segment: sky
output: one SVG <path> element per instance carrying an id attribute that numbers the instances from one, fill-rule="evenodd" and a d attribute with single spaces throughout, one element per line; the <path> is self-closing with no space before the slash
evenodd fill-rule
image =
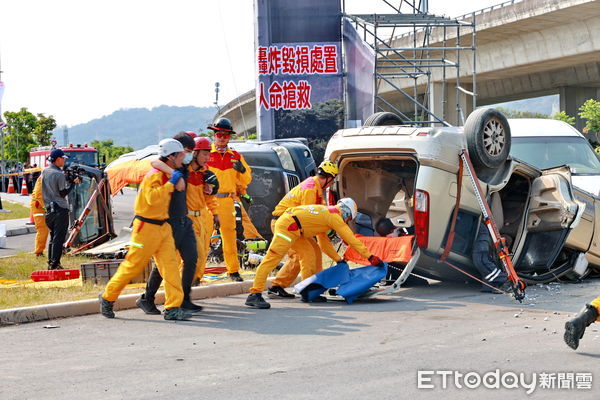
<path id="1" fill-rule="evenodd" d="M 107 115 L 121 108 L 156 107 L 161 105 L 211 107 L 215 100 L 215 82 L 220 82 L 219 105 L 223 105 L 254 87 L 254 21 L 253 0 L 84 0 L 0 0 L 0 68 L 5 89 L 1 105 L 1 111 L 16 111 L 25 106 L 30 112 L 54 116 L 58 124 L 71 126 Z M 437 15 L 456 16 L 500 3 L 500 0 L 429 0 L 429 12 Z M 389 7 L 381 0 L 345 0 L 346 10 L 351 13 L 388 13 Z M 394 5 L 401 0 L 388 0 Z"/>

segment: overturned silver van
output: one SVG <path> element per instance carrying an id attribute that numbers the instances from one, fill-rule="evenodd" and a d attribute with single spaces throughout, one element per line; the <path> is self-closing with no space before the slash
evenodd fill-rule
<path id="1" fill-rule="evenodd" d="M 332 197 L 352 197 L 357 203 L 361 217 L 358 222 L 363 233 L 378 236 L 375 227 L 381 219 L 388 218 L 398 227 L 414 235 L 414 254 L 419 256 L 413 272 L 426 277 L 443 280 L 465 280 L 467 276 L 438 261 L 446 245 L 457 198 L 457 188 L 460 152 L 467 148 L 501 234 L 507 239 L 517 274 L 527 282 L 547 282 L 560 278 L 580 278 L 589 272 L 589 266 L 600 267 L 600 243 L 594 240 L 595 226 L 600 224 L 600 198 L 579 190 L 572 185 L 570 167 L 564 166 L 543 170 L 510 156 L 511 140 L 510 125 L 502 113 L 493 109 L 477 109 L 468 118 L 464 127 L 425 127 L 403 126 L 399 118 L 390 113 L 378 113 L 370 117 L 364 127 L 340 130 L 331 137 L 326 150 L 326 157 L 339 164 L 338 184 L 331 189 Z M 455 237 L 448 260 L 470 274 L 479 274 L 471 261 L 472 249 L 480 224 L 482 214 L 469 180 L 466 176 L 462 183 Z"/>

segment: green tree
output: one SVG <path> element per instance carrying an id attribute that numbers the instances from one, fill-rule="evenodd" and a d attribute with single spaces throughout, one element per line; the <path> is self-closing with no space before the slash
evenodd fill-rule
<path id="1" fill-rule="evenodd" d="M 586 119 L 586 125 L 584 129 L 584 133 L 593 132 L 600 132 L 600 102 L 593 99 L 588 99 L 579 109 L 579 116 L 584 119 Z"/>
<path id="2" fill-rule="evenodd" d="M 284 138 L 303 137 L 307 139 L 310 149 L 317 164 L 323 159 L 327 143 L 332 134 L 343 127 L 343 104 L 341 100 L 335 99 L 331 99 L 324 102 L 314 103 L 312 109 L 300 110 L 277 110 L 275 113 L 275 125 L 278 138 Z"/>
<path id="3" fill-rule="evenodd" d="M 566 112 L 562 111 L 561 111 L 557 113 L 552 117 L 555 120 L 559 120 L 567 123 L 571 125 L 575 125 L 575 117 L 573 117 L 569 116 Z"/>
<path id="4" fill-rule="evenodd" d="M 102 162 L 103 155 L 106 160 L 107 164 L 111 162 L 119 157 L 124 154 L 135 150 L 130 146 L 113 146 L 113 140 L 107 140 L 101 141 L 95 140 L 91 142 L 91 145 L 97 149 Z"/>
<path id="5" fill-rule="evenodd" d="M 536 112 L 522 111 L 500 107 L 495 107 L 500 111 L 508 118 L 512 118 L 516 119 L 521 118 L 541 118 L 546 119 L 550 118 L 548 115 Z"/>
<path id="6" fill-rule="evenodd" d="M 8 125 L 7 129 L 8 133 L 4 138 L 4 144 L 5 152 L 2 156 L 5 158 L 10 158 L 25 162 L 27 159 L 31 148 L 37 146 L 50 145 L 51 131 L 57 126 L 53 116 L 46 117 L 43 113 L 35 115 L 23 107 L 17 112 L 12 112 L 8 111 L 3 114 Z"/>
<path id="7" fill-rule="evenodd" d="M 23 162 L 27 160 L 29 150 L 37 144 L 32 133 L 37 124 L 37 117 L 25 108 L 21 108 L 18 112 L 5 111 L 4 116 L 8 127 L 7 129 L 8 133 L 4 138 L 4 149 L 5 151 L 4 158 L 13 159 Z"/>
<path id="8" fill-rule="evenodd" d="M 56 128 L 57 124 L 53 116 L 46 117 L 44 114 L 38 113 L 37 116 L 37 122 L 36 126 L 32 132 L 35 137 L 38 144 L 42 146 L 47 146 L 51 144 L 52 131 Z"/>

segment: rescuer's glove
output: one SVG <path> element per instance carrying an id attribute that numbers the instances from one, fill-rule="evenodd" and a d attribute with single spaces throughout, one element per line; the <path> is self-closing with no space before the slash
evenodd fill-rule
<path id="1" fill-rule="evenodd" d="M 242 160 L 239 160 L 234 163 L 232 168 L 237 171 L 241 173 L 245 173 L 246 172 L 246 168 L 245 167 L 241 161 Z"/>
<path id="2" fill-rule="evenodd" d="M 368 260 L 372 266 L 384 267 L 385 265 L 385 263 L 378 257 L 374 255 L 371 255 L 368 259 Z"/>
<path id="3" fill-rule="evenodd" d="M 251 196 L 247 194 L 244 194 L 240 196 L 241 199 L 247 202 L 248 206 L 249 205 L 253 204 L 253 200 Z"/>
<path id="4" fill-rule="evenodd" d="M 182 172 L 178 170 L 174 170 L 169 181 L 170 182 L 174 185 L 178 184 L 177 183 L 183 176 Z"/>
<path id="5" fill-rule="evenodd" d="M 209 170 L 207 170 L 203 173 L 204 183 L 212 186 L 212 191 L 207 194 L 211 195 L 215 195 L 218 192 L 219 188 L 219 183 L 216 175 L 215 173 Z"/>

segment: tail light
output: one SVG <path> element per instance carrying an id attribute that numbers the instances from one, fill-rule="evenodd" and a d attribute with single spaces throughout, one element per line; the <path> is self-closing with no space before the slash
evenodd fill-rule
<path id="1" fill-rule="evenodd" d="M 420 190 L 416 190 L 415 195 L 414 211 L 415 225 L 415 232 L 417 245 L 422 248 L 428 248 L 429 217 L 430 207 L 429 200 L 429 196 L 428 192 Z"/>

